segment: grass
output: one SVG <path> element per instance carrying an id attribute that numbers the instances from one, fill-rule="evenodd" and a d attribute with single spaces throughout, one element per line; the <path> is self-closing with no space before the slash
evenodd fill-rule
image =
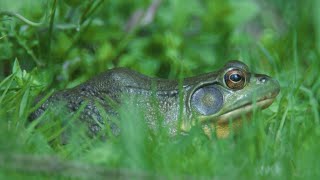
<path id="1" fill-rule="evenodd" d="M 113 178 L 156 178 L 251 179 L 318 179 L 320 175 L 320 163 L 317 159 L 320 149 L 319 140 L 320 136 L 319 115 L 320 88 L 319 69 L 320 26 L 318 14 L 319 4 L 316 0 L 297 1 L 254 1 L 248 0 L 241 3 L 234 1 L 163 1 L 155 13 L 154 19 L 147 23 L 134 23 L 132 29 L 126 26 L 133 14 L 142 11 L 153 14 L 148 9 L 152 1 L 93 1 L 30 1 L 16 2 L 1 0 L 0 5 L 0 16 L 0 166 L 0 178 L 60 179 Z M 241 59 L 255 72 L 267 74 L 279 80 L 281 92 L 274 104 L 266 110 L 254 112 L 250 123 L 245 124 L 237 136 L 225 139 L 207 138 L 198 127 L 194 127 L 189 134 L 169 138 L 166 129 L 155 133 L 149 130 L 140 114 L 131 106 L 123 107 L 126 111 L 120 115 L 121 136 L 117 137 L 111 136 L 107 143 L 95 138 L 87 138 L 78 127 L 72 125 L 76 118 L 67 116 L 47 114 L 41 120 L 31 123 L 27 122 L 28 116 L 35 108 L 32 102 L 39 93 L 73 87 L 108 69 L 121 66 L 130 68 L 147 75 L 175 79 L 217 70 L 229 59 Z M 64 131 L 73 131 L 69 145 L 62 146 L 57 138 Z M 48 121 L 40 128 L 36 128 L 38 123 L 52 119 L 60 120 L 72 118 L 67 130 L 57 121 Z"/>

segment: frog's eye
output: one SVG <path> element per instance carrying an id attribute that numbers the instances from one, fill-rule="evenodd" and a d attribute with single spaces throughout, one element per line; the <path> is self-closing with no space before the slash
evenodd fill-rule
<path id="1" fill-rule="evenodd" d="M 232 69 L 227 72 L 224 77 L 225 83 L 229 88 L 236 90 L 242 89 L 245 86 L 246 82 L 246 74 L 242 70 L 236 69 Z"/>

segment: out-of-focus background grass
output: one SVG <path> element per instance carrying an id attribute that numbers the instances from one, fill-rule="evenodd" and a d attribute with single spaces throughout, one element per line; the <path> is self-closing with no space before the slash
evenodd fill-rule
<path id="1" fill-rule="evenodd" d="M 283 179 L 320 177 L 320 162 L 318 158 L 320 147 L 319 107 L 320 87 L 319 73 L 320 67 L 319 55 L 320 51 L 320 1 L 314 0 L 299 1 L 269 0 L 250 0 L 238 1 L 208 0 L 166 1 L 155 0 L 123 1 L 35 0 L 14 1 L 0 0 L 0 161 L 1 169 L 0 178 L 70 178 L 97 178 L 134 177 L 139 178 L 151 175 L 159 177 L 183 178 L 188 177 L 194 178 L 245 179 L 276 178 Z M 81 137 L 64 146 L 52 143 L 52 139 L 64 130 L 58 124 L 49 124 L 43 129 L 34 128 L 34 124 L 27 123 L 27 117 L 33 109 L 32 102 L 37 94 L 76 86 L 97 74 L 113 67 L 128 67 L 147 75 L 172 79 L 181 76 L 190 76 L 216 70 L 230 59 L 242 59 L 254 72 L 265 73 L 279 80 L 282 90 L 277 100 L 268 110 L 254 113 L 250 124 L 246 124 L 239 136 L 223 140 L 209 139 L 196 128 L 184 137 L 169 138 L 164 134 L 148 134 L 144 126 L 132 128 L 132 122 L 123 127 L 124 134 L 119 138 L 111 139 L 108 143 Z M 123 113 L 123 117 L 136 117 L 137 121 L 143 119 L 130 110 Z"/>

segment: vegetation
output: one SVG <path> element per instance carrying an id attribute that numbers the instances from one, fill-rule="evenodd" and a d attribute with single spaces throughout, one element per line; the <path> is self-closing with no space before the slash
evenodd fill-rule
<path id="1" fill-rule="evenodd" d="M 63 179 L 90 178 L 147 178 L 156 177 L 160 178 L 247 179 L 308 179 L 320 177 L 320 161 L 317 159 L 320 151 L 320 122 L 319 113 L 320 93 L 319 62 L 320 48 L 320 18 L 318 14 L 320 4 L 318 0 L 292 1 L 276 0 L 265 1 L 259 0 L 231 1 L 215 0 L 162 1 L 158 0 L 121 1 L 33 0 L 16 1 L 0 0 L 0 161 L 0 178 L 28 178 L 32 179 L 55 178 Z M 106 70 L 115 67 L 128 67 L 147 75 L 171 79 L 195 75 L 216 70 L 230 59 L 241 59 L 255 72 L 267 74 L 279 80 L 281 87 L 281 92 L 274 104 L 266 110 L 253 112 L 250 123 L 244 125 L 239 135 L 225 139 L 207 138 L 198 127 L 193 128 L 189 134 L 172 138 L 164 130 L 156 133 L 148 131 L 139 113 L 129 106 L 121 115 L 122 134 L 118 137 L 111 137 L 106 143 L 97 138 L 90 139 L 70 124 L 71 129 L 77 133 L 66 146 L 55 141 L 65 129 L 58 123 L 49 120 L 44 126 L 36 128 L 41 119 L 32 123 L 28 123 L 28 116 L 37 107 L 32 104 L 39 93 L 73 87 Z M 52 117 L 57 118 L 74 118 L 70 117 Z"/>

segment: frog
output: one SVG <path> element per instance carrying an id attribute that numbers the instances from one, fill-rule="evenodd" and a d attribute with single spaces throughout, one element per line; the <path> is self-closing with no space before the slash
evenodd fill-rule
<path id="1" fill-rule="evenodd" d="M 152 129 L 157 123 L 159 116 L 163 119 L 161 127 L 166 128 L 172 136 L 183 133 L 187 133 L 195 126 L 199 126 L 207 136 L 215 135 L 219 138 L 225 138 L 230 136 L 230 134 L 240 128 L 244 117 L 251 114 L 256 109 L 264 109 L 270 106 L 275 100 L 280 91 L 280 86 L 277 80 L 267 75 L 261 74 L 251 73 L 248 66 L 244 63 L 238 60 L 232 60 L 216 71 L 182 79 L 166 79 L 154 77 L 150 77 L 129 69 L 121 67 L 112 69 L 100 74 L 85 82 L 73 88 L 55 92 L 40 105 L 31 115 L 31 119 L 37 119 L 50 108 L 59 104 L 64 104 L 68 113 L 74 114 L 81 110 L 78 120 L 87 127 L 90 136 L 95 136 L 107 126 L 116 135 L 121 134 L 121 130 L 118 124 L 113 120 L 119 118 L 119 113 L 116 107 L 120 106 L 131 99 L 135 108 L 142 109 L 144 113 L 142 120 Z M 100 113 L 102 109 L 105 113 Z"/>

